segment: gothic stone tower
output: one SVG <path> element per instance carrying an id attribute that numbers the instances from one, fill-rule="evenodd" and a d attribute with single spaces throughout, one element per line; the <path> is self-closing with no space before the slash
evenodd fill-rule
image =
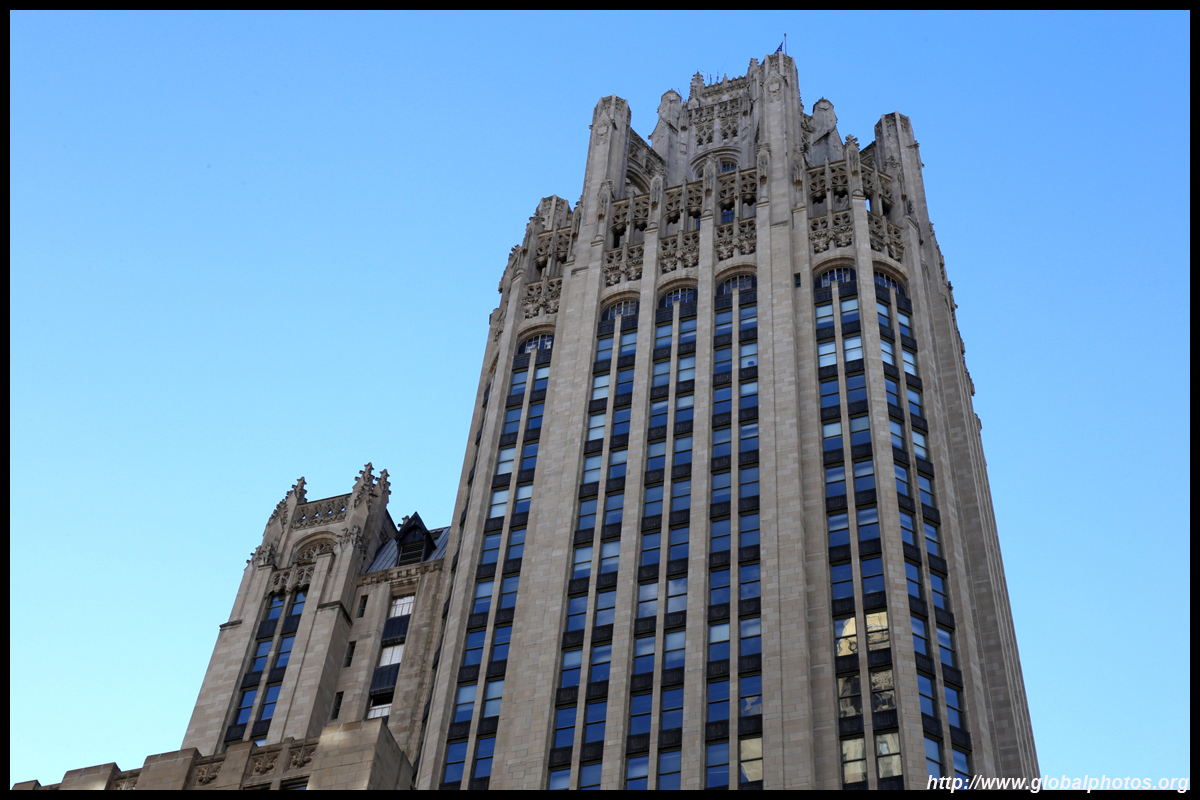
<path id="1" fill-rule="evenodd" d="M 708 85 L 697 75 L 687 100 L 667 91 L 649 145 L 632 130 L 625 100 L 606 97 L 594 109 L 582 197 L 574 209 L 558 196 L 542 199 L 500 280 L 500 307 L 493 313 L 449 545 L 453 557 L 434 687 L 424 724 L 416 787 L 529 789 L 569 787 L 925 788 L 928 774 L 1035 776 L 1037 764 L 981 443 L 952 295 L 927 210 L 919 150 L 908 118 L 895 112 L 880 118 L 870 145 L 839 134 L 832 104 L 823 99 L 805 113 L 792 58 L 775 53 L 740 77 Z"/>

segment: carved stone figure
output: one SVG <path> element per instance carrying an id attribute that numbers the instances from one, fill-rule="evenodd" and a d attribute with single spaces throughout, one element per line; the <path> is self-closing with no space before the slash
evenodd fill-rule
<path id="1" fill-rule="evenodd" d="M 856 137 L 848 134 L 845 139 L 844 152 L 848 168 L 850 174 L 856 176 L 860 174 L 861 165 L 860 160 L 860 153 Z"/>

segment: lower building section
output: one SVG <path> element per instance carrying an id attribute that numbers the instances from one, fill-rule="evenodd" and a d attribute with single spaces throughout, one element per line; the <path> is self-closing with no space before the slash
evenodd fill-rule
<path id="1" fill-rule="evenodd" d="M 67 771 L 61 783 L 43 786 L 36 780 L 14 784 L 13 789 L 97 790 L 296 789 L 357 790 L 390 790 L 411 788 L 413 768 L 386 725 L 386 717 L 327 726 L 318 737 L 300 740 L 286 738 L 277 743 L 260 747 L 249 741 L 231 745 L 225 753 L 202 757 L 195 747 L 149 756 L 141 769 L 123 771 L 114 763 Z"/>

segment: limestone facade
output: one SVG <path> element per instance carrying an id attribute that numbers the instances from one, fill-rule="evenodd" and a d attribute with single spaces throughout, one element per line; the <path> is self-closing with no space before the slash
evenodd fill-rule
<path id="1" fill-rule="evenodd" d="M 273 512 L 219 637 L 180 751 L 151 757 L 142 769 L 123 773 L 112 764 L 69 772 L 58 788 L 282 788 L 303 780 L 311 788 L 525 789 L 564 788 L 925 788 L 927 773 L 1034 777 L 1038 768 L 980 436 L 953 296 L 926 206 L 919 147 L 907 116 L 886 114 L 865 146 L 839 133 L 832 103 L 822 98 L 806 113 L 793 60 L 780 52 L 751 63 L 745 76 L 664 94 L 649 144 L 632 130 L 626 101 L 606 96 L 595 106 L 581 199 L 543 198 L 508 260 L 493 310 L 451 528 L 428 532 L 415 516 L 396 526 L 387 510 L 390 484 L 368 464 L 346 495 L 308 503 L 302 478 Z M 290 657 L 275 667 L 289 635 Z"/>

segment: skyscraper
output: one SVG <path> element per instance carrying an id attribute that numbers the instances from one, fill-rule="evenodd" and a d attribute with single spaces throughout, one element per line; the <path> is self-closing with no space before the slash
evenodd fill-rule
<path id="1" fill-rule="evenodd" d="M 272 513 L 219 638 L 180 752 L 150 756 L 139 771 L 107 765 L 69 772 L 62 785 L 108 788 L 580 788 L 925 788 L 928 775 L 1037 776 L 1037 763 L 982 449 L 952 296 L 926 207 L 919 151 L 908 117 L 885 114 L 867 146 L 840 135 L 832 104 L 823 98 L 805 113 L 793 60 L 781 52 L 750 63 L 746 76 L 664 93 L 649 144 L 632 130 L 626 101 L 607 96 L 595 108 L 580 202 L 544 197 L 507 262 L 490 325 L 452 525 L 430 531 L 415 513 L 396 524 L 388 511 L 391 483 L 368 463 L 347 494 L 309 502 L 302 478 Z"/>
<path id="2" fill-rule="evenodd" d="M 766 788 L 926 786 L 926 775 L 1037 775 L 1037 765 L 980 438 L 951 292 L 927 212 L 919 151 L 908 117 L 883 115 L 868 145 L 840 135 L 832 104 L 823 98 L 805 113 L 792 59 L 775 53 L 740 77 L 708 84 L 697 74 L 686 100 L 672 90 L 663 95 L 650 145 L 632 130 L 625 100 L 606 97 L 595 108 L 580 202 L 545 197 L 508 261 L 491 325 L 451 540 L 457 560 L 417 785 L 508 788 L 762 786 Z M 479 554 L 521 540 L 525 556 L 497 571 Z M 497 631 L 504 631 L 506 659 L 488 659 Z"/>

